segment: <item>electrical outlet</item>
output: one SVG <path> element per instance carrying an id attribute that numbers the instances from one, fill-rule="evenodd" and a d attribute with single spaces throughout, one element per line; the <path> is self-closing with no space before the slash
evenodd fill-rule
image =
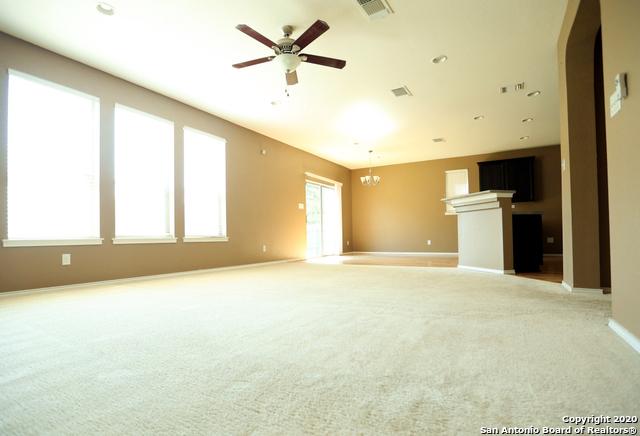
<path id="1" fill-rule="evenodd" d="M 265 253 L 267 252 L 267 245 L 263 244 L 262 247 L 262 252 Z"/>
<path id="2" fill-rule="evenodd" d="M 71 265 L 71 254 L 62 254 L 61 265 L 63 266 L 67 266 Z"/>
<path id="3" fill-rule="evenodd" d="M 348 246 L 350 246 L 350 242 L 348 239 L 346 242 L 347 247 Z"/>
<path id="4" fill-rule="evenodd" d="M 431 245 L 432 243 L 432 241 L 431 240 L 427 240 L 427 245 Z"/>
<path id="5" fill-rule="evenodd" d="M 547 243 L 551 244 L 554 243 L 554 237 L 547 237 L 546 239 Z"/>

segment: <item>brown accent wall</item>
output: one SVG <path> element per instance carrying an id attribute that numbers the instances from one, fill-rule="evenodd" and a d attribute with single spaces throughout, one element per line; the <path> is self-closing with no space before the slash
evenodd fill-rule
<path id="1" fill-rule="evenodd" d="M 601 2 L 605 102 L 608 106 L 608 98 L 614 91 L 614 78 L 617 73 L 624 72 L 628 73 L 629 95 L 623 102 L 622 109 L 614 118 L 610 118 L 608 108 L 606 121 L 611 249 L 611 274 L 613 318 L 640 339 L 640 269 L 638 265 L 638 251 L 640 247 L 640 174 L 638 170 L 640 159 L 640 27 L 638 23 L 640 16 L 640 2 L 636 0 L 607 0 Z"/>
<path id="2" fill-rule="evenodd" d="M 306 249 L 305 211 L 298 209 L 297 204 L 305 201 L 305 171 L 309 171 L 343 183 L 343 237 L 345 242 L 351 239 L 351 204 L 350 171 L 345 168 L 105 73 L 7 35 L 0 32 L 0 238 L 6 238 L 6 207 L 7 69 L 11 68 L 85 92 L 101 98 L 101 234 L 105 244 L 98 246 L 0 248 L 0 291 L 24 289 L 156 274 L 303 257 Z M 229 243 L 184 243 L 168 244 L 112 245 L 111 240 L 114 234 L 113 147 L 113 107 L 116 102 L 174 121 L 176 134 L 176 183 L 175 188 L 176 234 L 180 239 L 184 234 L 182 195 L 182 127 L 186 125 L 227 138 L 227 215 Z M 72 253 L 72 266 L 61 267 L 61 253 Z M 268 252 L 262 253 L 262 244 L 267 244 Z M 267 149 L 266 156 L 261 155 L 260 149 Z"/>
<path id="3" fill-rule="evenodd" d="M 457 252 L 457 219 L 455 215 L 445 215 L 445 206 L 441 200 L 445 195 L 445 170 L 468 169 L 470 193 L 479 191 L 479 172 L 477 163 L 482 161 L 530 156 L 535 156 L 535 191 L 536 201 L 516 204 L 514 211 L 539 211 L 543 213 L 543 237 L 554 237 L 554 244 L 544 244 L 544 253 L 562 253 L 561 189 L 560 172 L 560 150 L 558 145 L 551 146 L 479 155 L 386 166 L 374 168 L 374 174 L 382 177 L 381 185 L 371 188 L 363 187 L 358 177 L 366 174 L 368 169 L 353 170 L 352 175 L 352 189 L 353 251 L 418 252 Z M 430 238 L 432 245 L 426 245 Z"/>

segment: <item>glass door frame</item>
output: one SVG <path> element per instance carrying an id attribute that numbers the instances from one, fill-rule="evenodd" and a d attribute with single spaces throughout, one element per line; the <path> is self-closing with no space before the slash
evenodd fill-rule
<path id="1" fill-rule="evenodd" d="M 307 210 L 305 210 L 305 234 L 307 241 L 307 251 L 305 255 L 307 259 L 315 257 L 320 257 L 328 255 L 340 255 L 343 253 L 342 208 L 342 183 L 309 172 L 305 172 L 305 209 L 309 208 L 306 199 L 307 184 L 317 185 L 321 188 L 320 192 L 321 214 L 320 224 L 321 228 L 320 239 L 321 243 L 320 254 L 309 255 L 308 248 L 308 228 L 307 230 L 308 219 Z M 337 253 L 325 254 L 324 239 L 325 241 L 324 230 L 324 225 L 322 199 L 322 188 L 331 189 L 335 191 L 336 201 L 336 208 L 335 212 L 337 221 L 336 226 L 336 233 Z"/>

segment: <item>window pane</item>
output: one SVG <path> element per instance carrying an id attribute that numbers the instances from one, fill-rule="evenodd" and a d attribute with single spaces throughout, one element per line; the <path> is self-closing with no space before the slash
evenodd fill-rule
<path id="1" fill-rule="evenodd" d="M 174 187 L 173 147 L 174 139 L 172 122 L 116 104 L 115 113 L 115 189 L 116 237 L 160 237 L 173 236 L 174 232 L 173 219 Z"/>
<path id="2" fill-rule="evenodd" d="M 463 169 L 464 170 L 452 170 L 446 172 L 446 191 L 445 195 L 447 198 L 457 196 L 464 195 L 469 193 L 468 186 L 468 171 Z M 455 213 L 455 209 L 450 204 L 446 204 L 446 209 L 447 213 Z"/>
<path id="3" fill-rule="evenodd" d="M 99 99 L 67 88 L 19 73 L 10 71 L 9 78 L 8 121 L 8 239 L 82 239 L 99 237 Z"/>
<path id="4" fill-rule="evenodd" d="M 185 216 L 185 236 L 226 236 L 226 179 L 225 140 L 193 129 L 184 128 L 184 194 Z"/>

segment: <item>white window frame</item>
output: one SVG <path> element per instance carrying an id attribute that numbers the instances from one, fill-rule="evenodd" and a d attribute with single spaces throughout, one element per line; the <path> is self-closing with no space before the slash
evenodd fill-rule
<path id="1" fill-rule="evenodd" d="M 175 235 L 175 123 L 171 120 L 166 119 L 150 113 L 120 103 L 116 103 L 113 110 L 114 118 L 114 125 L 113 132 L 114 144 L 113 148 L 115 157 L 116 151 L 116 131 L 117 127 L 115 123 L 116 114 L 116 110 L 120 108 L 126 111 L 140 114 L 150 118 L 154 118 L 163 122 L 171 124 L 172 128 L 172 152 L 171 156 L 172 162 L 172 187 L 169 200 L 167 213 L 169 232 L 167 236 L 160 235 L 154 236 L 140 236 L 116 235 L 112 240 L 113 245 L 138 244 L 167 244 L 176 243 L 177 239 Z M 117 182 L 115 179 L 117 158 L 114 158 L 114 187 Z M 114 232 L 117 232 L 117 214 L 114 218 Z M 118 207 L 117 202 L 117 198 L 114 197 L 114 211 Z"/>
<path id="2" fill-rule="evenodd" d="M 185 243 L 225 242 L 229 242 L 227 220 L 227 173 L 226 169 L 227 157 L 227 140 L 214 134 L 187 126 L 183 126 L 183 210 L 183 214 L 185 226 L 184 230 L 185 234 L 182 239 Z M 224 166 L 225 170 L 224 195 L 224 200 L 223 204 L 224 210 L 222 214 L 223 220 L 222 228 L 224 230 L 221 235 L 187 235 L 186 222 L 187 211 L 186 210 L 186 203 L 184 202 L 186 189 L 185 178 L 186 180 L 186 170 L 185 166 L 186 158 L 186 143 L 184 139 L 186 135 L 184 135 L 187 131 L 211 137 L 211 138 L 224 144 Z"/>
<path id="3" fill-rule="evenodd" d="M 453 195 L 449 193 L 449 174 L 464 174 L 466 181 L 466 194 L 470 193 L 469 192 L 469 188 L 468 169 L 458 169 L 454 170 L 449 170 L 445 171 L 445 198 L 448 198 Z M 445 215 L 457 215 L 454 208 L 449 204 L 445 202 Z M 462 193 L 457 195 L 463 195 Z"/>
<path id="4" fill-rule="evenodd" d="M 101 245 L 104 239 L 100 237 L 101 229 L 101 214 L 100 201 L 101 197 L 100 186 L 100 163 L 101 159 L 100 150 L 100 98 L 54 82 L 13 69 L 7 69 L 7 84 L 8 84 L 11 76 L 20 77 L 46 86 L 89 99 L 93 101 L 96 109 L 93 115 L 95 132 L 93 146 L 97 155 L 96 187 L 97 193 L 97 237 L 79 238 L 50 239 L 30 238 L 9 238 L 8 234 L 6 239 L 2 240 L 2 247 L 30 247 L 53 246 L 70 246 Z M 8 179 L 9 151 L 9 145 L 7 140 L 6 154 L 7 170 L 7 187 L 10 182 Z M 7 210 L 7 222 L 9 218 L 9 210 Z M 7 101 L 7 114 L 10 109 Z M 10 92 L 9 86 L 7 85 L 7 92 Z M 8 188 L 5 195 L 9 196 Z M 7 117 L 7 129 L 9 122 Z"/>

